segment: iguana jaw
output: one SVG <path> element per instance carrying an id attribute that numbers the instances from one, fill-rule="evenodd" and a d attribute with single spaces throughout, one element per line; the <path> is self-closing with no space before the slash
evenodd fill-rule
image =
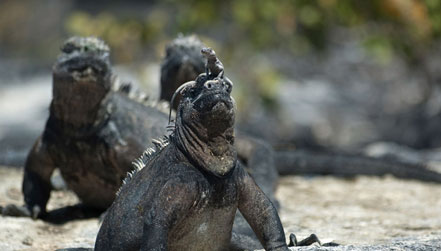
<path id="1" fill-rule="evenodd" d="M 110 70 L 110 65 L 104 58 L 91 54 L 85 54 L 76 53 L 76 55 L 65 58 L 59 59 L 55 65 L 53 70 L 54 74 L 68 78 L 72 78 L 77 82 L 87 82 L 93 81 L 98 82 L 98 79 L 102 78 L 109 74 Z"/>

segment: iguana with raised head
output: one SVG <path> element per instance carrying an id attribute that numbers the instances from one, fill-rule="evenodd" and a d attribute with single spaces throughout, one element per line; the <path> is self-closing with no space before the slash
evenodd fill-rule
<path id="1" fill-rule="evenodd" d="M 203 73 L 195 80 L 182 85 L 176 91 L 183 95 L 177 110 L 174 130 L 170 136 L 159 143 L 155 150 L 148 150 L 137 163 L 137 171 L 130 176 L 121 189 L 115 201 L 109 209 L 98 234 L 94 250 L 231 250 L 235 248 L 231 241 L 232 231 L 236 210 L 240 210 L 252 227 L 266 250 L 289 250 L 286 244 L 283 230 L 276 209 L 237 160 L 237 155 L 234 146 L 234 132 L 235 106 L 230 94 L 233 85 L 222 76 Z"/>
<path id="2" fill-rule="evenodd" d="M 202 73 L 218 77 L 222 77 L 227 82 L 232 85 L 231 81 L 226 77 L 224 77 L 224 70 L 222 62 L 218 58 L 213 50 L 207 47 L 194 35 L 192 36 L 180 36 L 167 45 L 165 56 L 161 65 L 161 99 L 168 101 L 174 101 L 169 105 L 176 109 L 178 103 L 173 100 L 180 100 L 178 95 L 173 98 L 174 91 L 186 82 L 193 80 Z M 247 172 L 251 175 L 258 185 L 270 199 L 273 203 L 277 204 L 274 194 L 276 188 L 278 176 L 274 163 L 272 147 L 261 140 L 253 137 L 248 136 L 236 130 L 235 145 L 238 157 Z M 256 236 L 244 218 L 238 213 L 233 226 L 233 239 L 238 243 L 243 241 L 243 246 L 249 249 L 260 249 L 262 248 Z"/>
<path id="3" fill-rule="evenodd" d="M 175 92 L 182 84 L 195 79 L 202 73 L 219 77 L 223 77 L 229 84 L 232 84 L 228 78 L 223 76 L 224 72 L 223 64 L 218 58 L 213 50 L 207 47 L 194 35 L 190 36 L 180 36 L 167 45 L 166 50 L 166 55 L 161 65 L 161 83 L 160 96 L 163 101 L 171 102 L 170 107 L 177 108 L 180 96 L 178 95 L 172 96 Z M 274 166 L 273 151 L 271 146 L 259 139 L 248 136 L 236 129 L 235 146 L 238 154 L 238 158 L 253 177 L 264 192 L 273 200 L 273 195 L 278 177 L 277 172 Z"/>
<path id="4" fill-rule="evenodd" d="M 21 208 L 11 204 L 4 208 L 3 214 L 17 216 L 45 216 L 45 208 L 51 189 L 49 179 L 53 170 L 57 167 L 68 184 L 78 195 L 85 206 L 105 210 L 111 203 L 115 193 L 127 171 L 131 171 L 131 161 L 143 151 L 152 138 L 165 134 L 166 114 L 158 111 L 165 107 L 142 104 L 143 95 L 132 91 L 130 85 L 121 85 L 112 74 L 109 58 L 110 49 L 100 39 L 75 37 L 67 40 L 62 47 L 62 51 L 53 69 L 53 81 L 54 91 L 50 117 L 42 136 L 37 141 L 30 153 L 25 168 L 25 176 L 23 184 L 26 206 Z M 241 159 L 254 168 L 250 171 L 267 194 L 273 200 L 274 181 L 278 178 L 275 171 L 267 172 L 265 167 L 272 164 L 272 151 L 263 145 L 259 145 L 258 140 L 250 140 L 258 142 L 254 144 L 242 143 Z M 253 234 L 243 220 L 238 220 L 234 227 Z M 101 195 L 94 196 L 95 192 Z M 110 166 L 104 167 L 108 162 Z"/>
<path id="5" fill-rule="evenodd" d="M 50 177 L 55 168 L 59 168 L 62 176 L 69 188 L 75 192 L 85 206 L 102 210 L 107 209 L 113 201 L 116 193 L 127 173 L 132 170 L 131 162 L 142 153 L 152 139 L 164 135 L 167 122 L 167 115 L 155 106 L 146 104 L 133 97 L 135 92 L 131 91 L 130 85 L 118 83 L 112 72 L 109 56 L 110 49 L 102 40 L 91 37 L 72 37 L 63 44 L 60 55 L 53 67 L 53 97 L 50 106 L 50 115 L 43 132 L 34 145 L 26 160 L 22 190 L 24 195 L 25 207 L 10 205 L 3 209 L 3 214 L 38 217 L 44 216 L 51 189 Z"/>
<path id="6" fill-rule="evenodd" d="M 441 173 L 429 169 L 424 162 L 417 163 L 400 159 L 384 159 L 374 158 L 355 153 L 317 152 L 300 149 L 293 150 L 287 149 L 281 149 L 273 152 L 271 146 L 261 140 L 256 144 L 250 141 L 257 140 L 243 133 L 239 133 L 236 141 L 239 158 L 246 161 L 250 160 L 255 163 L 271 160 L 271 165 L 262 165 L 261 168 L 256 168 L 251 165 L 249 170 L 252 174 L 253 170 L 260 170 L 261 175 L 253 175 L 259 185 L 266 191 L 274 191 L 272 190 L 265 190 L 266 187 L 275 187 L 277 175 L 274 179 L 263 180 L 267 184 L 259 183 L 259 176 L 265 177 L 265 172 L 267 173 L 272 169 L 276 169 L 282 175 L 294 174 L 319 175 L 333 175 L 337 176 L 350 177 L 358 175 L 374 175 L 379 176 L 387 174 L 391 174 L 397 177 L 407 179 L 414 179 L 441 183 Z M 204 54 L 209 60 L 205 63 L 211 67 L 214 74 L 223 74 L 223 66 L 212 51 L 208 49 L 202 55 L 198 52 L 203 48 L 203 43 L 195 36 L 188 36 L 186 37 L 179 37 L 167 46 L 166 56 L 161 68 L 161 98 L 168 100 L 172 97 L 169 90 L 175 89 L 181 84 L 196 76 L 201 73 L 206 72 L 204 68 Z M 268 154 L 255 154 L 255 151 L 246 151 L 254 146 L 265 146 L 265 148 L 271 150 L 266 152 Z M 260 152 L 262 147 L 253 148 Z M 269 159 L 261 156 L 271 156 Z"/>

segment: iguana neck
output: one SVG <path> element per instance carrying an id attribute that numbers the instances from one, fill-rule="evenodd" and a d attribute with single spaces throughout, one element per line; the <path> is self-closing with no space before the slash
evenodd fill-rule
<path id="1" fill-rule="evenodd" d="M 227 129 L 226 132 L 213 134 L 203 126 L 196 122 L 189 124 L 183 123 L 182 120 L 178 120 L 173 138 L 172 139 L 177 146 L 197 167 L 201 168 L 205 171 L 218 177 L 225 177 L 234 169 L 237 159 L 237 155 L 233 145 L 234 138 L 233 133 L 234 128 Z"/>
<path id="2" fill-rule="evenodd" d="M 108 121 L 112 108 L 111 102 L 109 102 L 111 93 L 107 93 L 101 100 L 100 102 L 90 107 L 70 105 L 67 105 L 66 102 L 59 104 L 55 98 L 51 101 L 50 110 L 50 116 L 48 122 L 48 128 L 52 131 L 74 138 L 81 138 L 88 137 L 93 134 Z"/>
<path id="3" fill-rule="evenodd" d="M 64 74 L 57 74 L 53 73 L 53 98 L 50 107 L 50 118 L 52 125 L 56 124 L 55 128 L 62 131 L 65 134 L 78 136 L 90 134 L 88 131 L 92 130 L 106 119 L 103 110 L 103 104 L 109 95 L 110 78 L 110 74 L 106 74 L 104 77 L 94 76 L 84 79 L 79 80 L 74 77 Z"/>

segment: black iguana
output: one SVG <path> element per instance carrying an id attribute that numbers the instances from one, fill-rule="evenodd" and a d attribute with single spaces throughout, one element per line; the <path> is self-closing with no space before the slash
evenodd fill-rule
<path id="1" fill-rule="evenodd" d="M 35 217 L 44 216 L 51 189 L 50 176 L 57 167 L 69 188 L 75 192 L 85 206 L 102 210 L 107 209 L 113 201 L 116 193 L 127 173 L 132 170 L 132 161 L 142 153 L 152 139 L 163 135 L 166 131 L 167 115 L 156 106 L 145 104 L 142 96 L 131 90 L 130 85 L 120 84 L 112 73 L 109 57 L 110 49 L 102 40 L 91 37 L 72 37 L 63 44 L 60 55 L 53 67 L 53 97 L 50 106 L 50 114 L 43 133 L 37 140 L 29 154 L 26 161 L 22 188 L 25 201 L 25 207 L 10 205 L 3 209 L 3 214 Z"/>
<path id="2" fill-rule="evenodd" d="M 407 161 L 403 158 L 397 159 L 374 158 L 356 153 L 339 153 L 327 151 L 311 151 L 304 149 L 282 149 L 274 151 L 270 145 L 260 139 L 258 144 L 254 144 L 246 143 L 246 140 L 257 140 L 243 133 L 239 133 L 236 141 L 239 158 L 247 160 L 257 160 L 254 162 L 271 161 L 272 164 L 261 168 L 252 168 L 255 170 L 259 170 L 262 177 L 274 167 L 282 175 L 294 174 L 317 175 L 333 175 L 337 176 L 350 177 L 358 175 L 374 175 L 378 176 L 387 174 L 391 174 L 397 177 L 407 179 L 413 179 L 441 183 L 441 173 L 427 168 L 427 164 L 423 161 L 417 163 L 414 161 Z M 181 84 L 206 71 L 204 68 L 204 56 L 198 52 L 205 46 L 196 36 L 179 37 L 169 44 L 166 52 L 166 56 L 161 68 L 161 99 L 170 100 L 171 96 L 170 92 L 175 89 Z M 207 65 L 211 65 L 212 70 L 215 75 L 224 73 L 222 64 L 211 50 L 208 49 L 202 52 L 208 58 Z M 268 149 L 267 154 L 256 154 L 252 152 L 244 158 L 240 155 L 253 145 L 257 145 L 264 146 Z M 253 177 L 262 188 L 269 187 L 275 187 L 277 175 L 274 179 L 266 180 L 267 184 L 258 183 L 260 175 L 254 175 Z M 259 156 L 271 156 L 271 158 L 262 158 Z M 245 139 L 245 143 L 241 144 L 241 138 Z"/>
<path id="3" fill-rule="evenodd" d="M 176 90 L 183 95 L 177 112 L 174 130 L 170 137 L 162 141 L 155 150 L 148 150 L 137 163 L 138 168 L 125 183 L 115 201 L 109 209 L 98 234 L 94 250 L 232 250 L 231 241 L 233 223 L 237 208 L 241 211 L 254 230 L 266 250 L 289 250 L 285 242 L 285 236 L 276 209 L 237 160 L 237 156 L 234 146 L 234 127 L 235 111 L 234 102 L 230 95 L 232 87 L 231 82 L 225 80 L 222 76 L 201 74 L 196 80 L 186 83 Z"/>
<path id="4" fill-rule="evenodd" d="M 222 63 L 211 48 L 206 47 L 195 35 L 191 36 L 179 36 L 167 45 L 165 56 L 161 65 L 161 99 L 168 101 L 174 101 L 169 105 L 176 109 L 178 103 L 174 100 L 179 100 L 180 96 L 173 97 L 174 91 L 186 82 L 193 80 L 201 73 L 218 77 L 222 77 L 227 82 L 232 85 L 231 81 L 226 77 L 224 77 L 224 69 Z M 277 171 L 274 165 L 274 153 L 272 147 L 263 141 L 259 139 L 249 136 L 236 130 L 235 145 L 239 159 L 242 163 L 247 172 L 251 175 L 258 185 L 276 206 L 278 205 L 274 195 L 277 184 L 278 176 Z M 233 238 L 238 242 L 243 242 L 243 245 L 251 249 L 261 249 L 262 247 L 254 233 L 243 217 L 238 213 L 233 226 Z"/>

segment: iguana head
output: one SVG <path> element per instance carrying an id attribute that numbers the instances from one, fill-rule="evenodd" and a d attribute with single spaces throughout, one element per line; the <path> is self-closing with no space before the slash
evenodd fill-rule
<path id="1" fill-rule="evenodd" d="M 160 99 L 170 101 L 173 94 L 177 88 L 186 82 L 196 79 L 199 74 L 204 72 L 205 68 L 205 63 L 204 58 L 201 52 L 203 45 L 201 41 L 194 35 L 184 37 L 180 36 L 167 45 L 165 57 L 161 66 L 161 90 Z M 173 109 L 177 109 L 177 101 Z"/>
<path id="2" fill-rule="evenodd" d="M 213 79 L 207 78 L 205 74 L 201 74 L 195 81 L 187 83 L 186 87 L 182 92 L 183 96 L 178 109 L 182 119 L 186 120 L 186 122 L 192 122 L 196 121 L 205 127 L 214 134 L 221 133 L 234 125 L 235 110 L 233 98 L 230 96 L 233 85 L 226 79 L 215 78 Z"/>
<path id="3" fill-rule="evenodd" d="M 234 140 L 235 101 L 230 95 L 233 87 L 232 82 L 225 77 L 221 77 L 207 76 L 204 72 L 197 77 L 195 81 L 188 82 L 180 87 L 175 91 L 182 94 L 182 98 L 179 104 L 176 116 L 176 121 L 175 138 L 177 139 L 178 145 L 197 165 L 215 176 L 222 177 L 229 173 L 234 168 L 237 157 L 233 146 Z"/>
<path id="4" fill-rule="evenodd" d="M 70 79 L 71 81 L 83 83 L 86 82 L 98 82 L 97 80 L 103 79 L 110 74 L 110 62 L 109 58 L 110 50 L 108 46 L 100 39 L 93 37 L 72 37 L 65 41 L 61 48 L 61 51 L 53 68 L 53 74 L 58 78 L 62 77 Z M 108 86 L 104 86 L 105 88 L 109 88 Z"/>
<path id="5" fill-rule="evenodd" d="M 53 67 L 53 99 L 51 108 L 51 112 L 59 119 L 69 123 L 75 126 L 83 126 L 94 121 L 99 104 L 111 88 L 111 67 L 109 57 L 110 50 L 108 46 L 100 39 L 93 37 L 72 37 L 65 41 L 61 48 L 61 52 L 58 57 L 56 62 Z"/>

